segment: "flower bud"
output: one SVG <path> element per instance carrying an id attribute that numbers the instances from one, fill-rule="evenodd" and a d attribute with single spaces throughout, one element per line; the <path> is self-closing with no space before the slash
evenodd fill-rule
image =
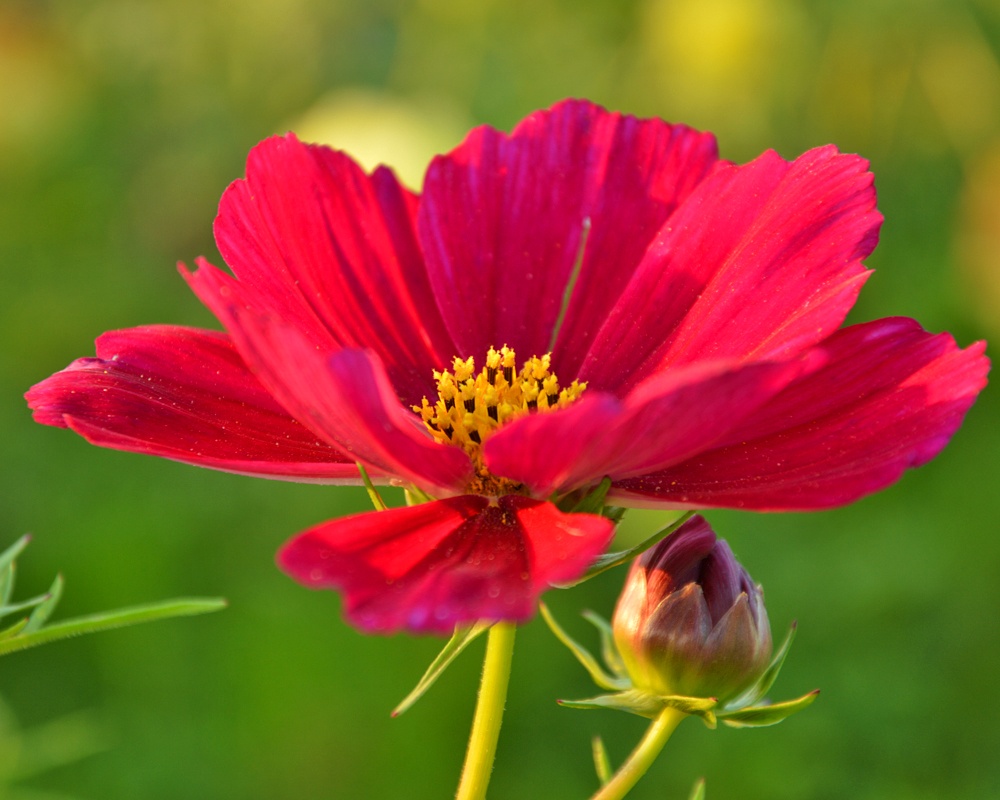
<path id="1" fill-rule="evenodd" d="M 638 689 L 661 696 L 715 697 L 721 706 L 749 689 L 767 668 L 772 653 L 772 639 L 761 590 L 735 558 L 725 541 L 718 539 L 706 521 L 697 515 L 634 562 L 613 616 L 613 635 L 632 683 Z"/>

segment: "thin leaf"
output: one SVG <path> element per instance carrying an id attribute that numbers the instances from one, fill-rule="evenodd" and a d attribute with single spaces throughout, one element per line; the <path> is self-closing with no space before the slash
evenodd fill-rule
<path id="1" fill-rule="evenodd" d="M 570 511 L 570 513 L 583 513 L 600 514 L 604 506 L 604 500 L 612 484 L 610 477 L 605 477 L 596 487 L 581 498 L 577 503 Z"/>
<path id="2" fill-rule="evenodd" d="M 491 627 L 492 623 L 481 622 L 471 626 L 457 626 L 452 636 L 438 655 L 432 662 L 416 686 L 391 713 L 391 717 L 397 717 L 413 706 L 434 683 L 457 656 L 475 639 Z"/>
<path id="3" fill-rule="evenodd" d="M 608 753 L 601 737 L 595 735 L 592 739 L 592 751 L 596 774 L 601 785 L 605 785 L 611 780 L 613 773 Z"/>
<path id="4" fill-rule="evenodd" d="M 0 605 L 7 606 L 13 593 L 15 572 L 14 562 L 17 557 L 27 546 L 31 539 L 30 535 L 26 534 L 16 541 L 0 555 Z M 4 616 L 0 612 L 0 617 Z"/>
<path id="5" fill-rule="evenodd" d="M 17 557 L 27 546 L 31 539 L 30 534 L 25 534 L 16 541 L 2 553 L 0 553 L 0 569 L 4 569 L 13 562 Z"/>
<path id="6" fill-rule="evenodd" d="M 355 462 L 358 469 L 364 485 L 371 501 L 377 511 L 382 511 L 388 508 L 386 504 L 376 489 L 363 465 L 359 462 Z"/>
<path id="7" fill-rule="evenodd" d="M 705 780 L 703 777 L 698 779 L 694 785 L 690 794 L 688 800 L 705 800 L 706 790 Z"/>
<path id="8" fill-rule="evenodd" d="M 196 615 L 218 610 L 227 606 L 226 601 L 220 599 L 182 598 L 162 602 L 132 607 L 65 620 L 25 635 L 16 636 L 0 641 L 0 656 L 64 638 L 172 617 Z"/>
<path id="9" fill-rule="evenodd" d="M 569 649 L 588 672 L 595 683 L 602 688 L 610 690 L 621 690 L 628 684 L 621 680 L 608 675 L 602 668 L 592 654 L 569 636 L 555 620 L 545 603 L 540 603 L 539 608 L 542 616 L 555 636 Z"/>
<path id="10" fill-rule="evenodd" d="M 0 606 L 0 618 L 16 613 L 35 608 L 46 601 L 50 598 L 50 594 L 46 593 L 24 601 L 7 605 Z"/>
<path id="11" fill-rule="evenodd" d="M 56 577 L 49 591 L 48 595 L 41 604 L 38 605 L 29 617 L 28 623 L 23 633 L 31 633 L 40 629 L 48 620 L 62 596 L 64 582 L 60 573 Z"/>
<path id="12" fill-rule="evenodd" d="M 794 700 L 740 709 L 735 711 L 718 714 L 719 718 L 728 726 L 736 728 L 745 727 L 763 727 L 777 724 L 793 714 L 798 712 L 811 705 L 819 694 L 819 690 L 815 690 Z"/>
<path id="13" fill-rule="evenodd" d="M 2 643 L 13 638 L 18 636 L 26 626 L 28 622 L 28 617 L 23 617 L 7 628 L 0 631 L 0 647 L 2 647 Z M 4 652 L 0 649 L 0 655 Z"/>
<path id="14" fill-rule="evenodd" d="M 636 545 L 626 550 L 604 554 L 598 557 L 584 575 L 572 582 L 558 584 L 558 588 L 570 588 L 588 580 L 605 571 L 628 561 L 656 544 L 675 531 L 696 513 L 692 510 L 685 513 L 677 520 Z"/>
<path id="15" fill-rule="evenodd" d="M 610 623 L 599 615 L 586 609 L 581 615 L 597 628 L 601 638 L 602 658 L 609 669 L 618 677 L 623 679 L 627 677 L 627 671 L 613 638 L 613 631 Z"/>

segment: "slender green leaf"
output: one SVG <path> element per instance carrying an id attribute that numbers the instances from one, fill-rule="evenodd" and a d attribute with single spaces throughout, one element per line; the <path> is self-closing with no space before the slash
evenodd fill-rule
<path id="1" fill-rule="evenodd" d="M 388 509 L 387 505 L 376 489 L 369 476 L 365 468 L 360 462 L 355 462 L 358 469 L 364 485 L 371 501 L 377 511 L 382 511 Z"/>
<path id="2" fill-rule="evenodd" d="M 21 602 L 0 606 L 0 618 L 16 613 L 35 608 L 49 600 L 51 595 L 48 593 Z"/>
<path id="3" fill-rule="evenodd" d="M 48 620 L 62 596 L 64 583 L 61 575 L 57 575 L 50 589 L 47 597 L 34 610 L 29 617 L 28 623 L 24 630 L 24 633 L 32 633 L 40 629 Z"/>
<path id="4" fill-rule="evenodd" d="M 7 628 L 0 631 L 0 648 L 2 648 L 2 643 L 13 638 L 18 636 L 24 629 L 27 625 L 28 621 L 28 617 L 23 617 Z M 0 649 L 0 655 L 4 652 Z"/>
<path id="5" fill-rule="evenodd" d="M 581 615 L 598 629 L 601 639 L 602 658 L 609 669 L 618 677 L 623 679 L 627 677 L 627 670 L 614 641 L 612 628 L 609 622 L 594 612 L 586 610 Z"/>
<path id="6" fill-rule="evenodd" d="M 793 714 L 798 712 L 811 705 L 818 695 L 820 690 L 815 690 L 794 700 L 765 705 L 746 708 L 719 714 L 719 718 L 728 726 L 736 728 L 745 727 L 762 727 L 777 724 Z"/>
<path id="7" fill-rule="evenodd" d="M 555 620 L 545 603 L 540 603 L 539 608 L 543 618 L 555 636 L 569 649 L 588 672 L 595 683 L 602 688 L 610 690 L 620 690 L 625 688 L 628 684 L 620 679 L 608 675 L 599 664 L 592 654 L 568 635 Z"/>
<path id="8" fill-rule="evenodd" d="M 0 553 L 0 569 L 5 568 L 12 563 L 17 557 L 27 546 L 31 539 L 30 534 L 25 534 L 16 541 L 2 553 Z"/>
<path id="9" fill-rule="evenodd" d="M 697 512 L 689 511 L 672 523 L 636 545 L 623 551 L 607 553 L 598 557 L 587 571 L 578 579 L 571 582 L 558 584 L 558 588 L 569 588 L 584 582 L 610 569 L 628 561 L 650 548 L 675 531 Z"/>
<path id="10" fill-rule="evenodd" d="M 612 779 L 613 771 L 608 753 L 601 737 L 595 735 L 592 739 L 592 752 L 597 776 L 602 787 Z"/>
<path id="11" fill-rule="evenodd" d="M 27 546 L 30 541 L 30 535 L 26 534 L 16 541 L 0 555 L 0 605 L 7 606 L 13 593 L 15 573 L 14 561 L 17 557 Z"/>
<path id="12" fill-rule="evenodd" d="M 471 626 L 457 626 L 452 636 L 438 655 L 432 662 L 416 686 L 391 713 L 391 717 L 397 717 L 414 705 L 435 682 L 456 657 L 475 639 L 491 627 L 492 623 L 481 622 Z"/>
<path id="13" fill-rule="evenodd" d="M 689 796 L 688 800 L 705 800 L 706 790 L 705 779 L 702 777 L 697 780 L 693 787 Z"/>
<path id="14" fill-rule="evenodd" d="M 31 633 L 0 640 L 0 655 L 32 647 L 59 639 L 167 618 L 200 614 L 218 610 L 227 606 L 223 599 L 183 598 L 138 606 L 74 618 L 59 622 Z M 22 624 L 27 625 L 27 617 Z"/>

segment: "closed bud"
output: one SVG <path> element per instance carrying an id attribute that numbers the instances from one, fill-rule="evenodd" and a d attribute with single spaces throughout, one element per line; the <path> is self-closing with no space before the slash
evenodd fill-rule
<path id="1" fill-rule="evenodd" d="M 719 540 L 703 517 L 696 516 L 634 562 L 613 616 L 614 638 L 634 688 L 660 696 L 714 697 L 721 706 L 751 688 L 768 667 L 772 650 L 772 640 L 761 588 L 753 583 L 748 573 L 737 561 L 724 540 Z"/>

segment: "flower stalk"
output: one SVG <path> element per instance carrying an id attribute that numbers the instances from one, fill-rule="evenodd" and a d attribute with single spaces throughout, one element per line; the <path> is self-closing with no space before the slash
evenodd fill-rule
<path id="1" fill-rule="evenodd" d="M 666 706 L 654 719 L 642 739 L 627 759 L 607 783 L 596 793 L 592 796 L 592 800 L 618 800 L 626 795 L 649 769 L 682 719 L 686 716 L 685 712 Z"/>
<path id="2" fill-rule="evenodd" d="M 494 760 L 504 708 L 509 680 L 516 628 L 513 623 L 501 622 L 494 625 L 489 632 L 479 693 L 464 766 L 455 800 L 481 800 L 485 798 Z"/>

